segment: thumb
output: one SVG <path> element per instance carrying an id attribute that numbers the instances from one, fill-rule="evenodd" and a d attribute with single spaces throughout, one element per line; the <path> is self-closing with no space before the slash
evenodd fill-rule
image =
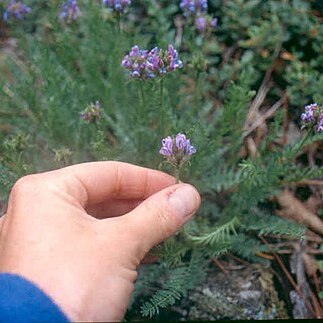
<path id="1" fill-rule="evenodd" d="M 154 246 L 176 232 L 179 229 L 194 215 L 200 204 L 200 195 L 194 187 L 188 184 L 179 184 L 166 188 L 151 196 L 143 202 L 132 211 L 122 217 L 126 227 L 131 231 L 131 238 L 134 243 L 133 245 L 139 247 L 139 257 L 141 258 Z"/>

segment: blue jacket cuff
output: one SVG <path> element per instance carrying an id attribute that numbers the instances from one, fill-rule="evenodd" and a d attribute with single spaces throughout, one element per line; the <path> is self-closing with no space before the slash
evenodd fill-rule
<path id="1" fill-rule="evenodd" d="M 2 273 L 0 276 L 0 321 L 3 322 L 51 322 L 69 322 L 68 318 L 63 313 L 59 307 L 53 302 L 53 300 L 34 284 L 22 277 L 14 274 Z"/>

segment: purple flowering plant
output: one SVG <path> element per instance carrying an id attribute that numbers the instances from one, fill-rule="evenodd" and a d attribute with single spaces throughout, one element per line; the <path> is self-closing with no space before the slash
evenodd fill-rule
<path id="1" fill-rule="evenodd" d="M 305 111 L 301 115 L 302 124 L 303 128 L 311 129 L 318 133 L 323 132 L 323 106 L 321 106 L 316 103 L 311 103 L 313 104 L 307 105 L 304 107 Z"/>
<path id="2" fill-rule="evenodd" d="M 169 44 L 166 50 L 155 47 L 152 50 L 142 49 L 137 45 L 133 46 L 128 54 L 122 60 L 121 65 L 127 72 L 130 79 L 146 80 L 154 80 L 159 84 L 160 116 L 159 121 L 160 133 L 164 135 L 166 131 L 166 116 L 164 94 L 164 85 L 163 78 L 168 74 L 182 68 L 183 67 L 183 63 L 179 57 L 177 50 L 175 49 L 173 45 Z M 139 96 L 141 100 L 141 106 L 137 114 L 142 117 L 146 114 L 147 108 L 147 101 L 145 97 L 145 91 L 143 83 L 141 81 L 139 88 Z"/>
<path id="3" fill-rule="evenodd" d="M 185 134 L 179 133 L 174 137 L 168 136 L 162 140 L 162 146 L 158 152 L 166 158 L 166 162 L 172 165 L 174 169 L 175 179 L 178 184 L 179 178 L 180 170 L 189 160 L 192 155 L 196 153 L 196 148 L 191 145 L 190 141 Z"/>
<path id="4" fill-rule="evenodd" d="M 131 0 L 102 0 L 102 4 L 110 10 L 110 11 L 123 14 L 127 12 L 128 9 L 131 4 Z"/>
<path id="5" fill-rule="evenodd" d="M 71 22 L 76 20 L 80 15 L 80 9 L 79 9 L 77 0 L 69 0 L 65 2 L 64 1 L 61 7 L 61 11 L 59 15 L 60 19 L 61 19 L 67 22 L 67 23 L 71 23 Z"/>
<path id="6" fill-rule="evenodd" d="M 176 70 L 182 68 L 183 64 L 179 57 L 177 50 L 174 49 L 173 45 L 169 44 L 167 50 L 160 49 L 156 47 L 151 50 L 141 49 L 136 45 L 132 47 L 130 52 L 124 57 L 121 64 L 127 71 L 130 78 L 145 79 L 149 79 L 161 77 L 168 73 Z"/>
<path id="7" fill-rule="evenodd" d="M 8 5 L 5 10 L 4 15 L 3 13 L 3 18 L 5 21 L 11 19 L 16 19 L 20 20 L 24 18 L 26 14 L 28 14 L 31 10 L 31 8 L 26 5 L 23 1 L 10 0 L 9 4 Z"/>
<path id="8" fill-rule="evenodd" d="M 80 118 L 86 122 L 91 123 L 97 123 L 101 117 L 101 106 L 99 101 L 95 101 L 97 102 L 94 105 L 93 103 L 89 104 L 82 112 L 81 111 Z"/>
<path id="9" fill-rule="evenodd" d="M 194 25 L 196 30 L 200 33 L 210 33 L 216 28 L 218 23 L 218 19 L 207 14 L 208 4 L 207 0 L 182 0 L 180 3 L 180 8 L 183 12 L 183 15 L 191 21 Z"/>
<path id="10" fill-rule="evenodd" d="M 182 0 L 180 3 L 180 7 L 183 12 L 185 16 L 195 15 L 199 15 L 207 12 L 208 6 L 207 0 Z"/>
<path id="11" fill-rule="evenodd" d="M 202 33 L 205 32 L 210 32 L 214 30 L 217 26 L 218 20 L 217 18 L 214 18 L 208 15 L 202 15 L 195 18 L 195 24 L 196 30 Z"/>

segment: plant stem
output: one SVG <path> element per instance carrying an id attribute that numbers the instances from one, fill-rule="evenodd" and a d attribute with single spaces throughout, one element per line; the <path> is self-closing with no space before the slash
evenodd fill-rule
<path id="1" fill-rule="evenodd" d="M 309 130 L 302 139 L 301 141 L 296 148 L 295 155 L 296 156 L 303 147 L 307 140 L 313 132 L 311 131 L 313 130 Z"/>
<path id="2" fill-rule="evenodd" d="M 121 31 L 121 15 L 118 11 L 117 16 L 117 25 L 116 23 L 117 29 L 117 34 L 120 35 Z"/>
<path id="3" fill-rule="evenodd" d="M 141 99 L 140 112 L 139 116 L 141 120 L 143 118 L 145 113 L 146 113 L 146 101 L 145 97 L 144 88 L 143 82 L 140 82 L 140 93 Z"/>
<path id="4" fill-rule="evenodd" d="M 197 71 L 196 76 L 196 80 L 194 92 L 194 109 L 198 109 L 196 110 L 199 111 L 200 104 L 202 100 L 201 82 L 200 81 L 200 73 L 201 72 Z"/>
<path id="5" fill-rule="evenodd" d="M 180 180 L 180 168 L 178 167 L 174 167 L 174 174 L 175 180 L 175 184 L 178 184 Z"/>
<path id="6" fill-rule="evenodd" d="M 164 136 L 166 135 L 165 114 L 164 97 L 164 84 L 163 77 L 160 81 L 160 102 L 161 110 L 160 127 L 160 132 L 162 136 Z"/>
<path id="7" fill-rule="evenodd" d="M 136 118 L 135 118 L 137 125 L 136 123 L 137 139 L 137 145 L 140 156 L 143 152 L 143 142 L 144 142 L 142 137 L 143 125 L 143 120 L 145 120 L 146 106 L 146 102 L 144 89 L 144 85 L 142 81 L 139 81 L 140 83 L 138 90 L 138 95 L 140 103 L 138 104 L 138 108 Z"/>
<path id="8" fill-rule="evenodd" d="M 303 138 L 299 145 L 299 149 L 301 149 L 306 142 L 306 141 L 309 137 L 311 133 L 312 135 L 312 131 L 310 129 Z"/>

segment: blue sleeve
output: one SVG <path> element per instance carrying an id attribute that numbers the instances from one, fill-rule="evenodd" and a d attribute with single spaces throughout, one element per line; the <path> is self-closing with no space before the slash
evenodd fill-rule
<path id="1" fill-rule="evenodd" d="M 41 290 L 32 283 L 20 276 L 12 274 L 2 273 L 0 276 L 0 322 L 13 322 L 17 323 L 24 322 L 33 322 L 37 323 L 48 322 L 58 323 L 69 322 L 68 318 L 64 315 L 58 306 Z"/>

